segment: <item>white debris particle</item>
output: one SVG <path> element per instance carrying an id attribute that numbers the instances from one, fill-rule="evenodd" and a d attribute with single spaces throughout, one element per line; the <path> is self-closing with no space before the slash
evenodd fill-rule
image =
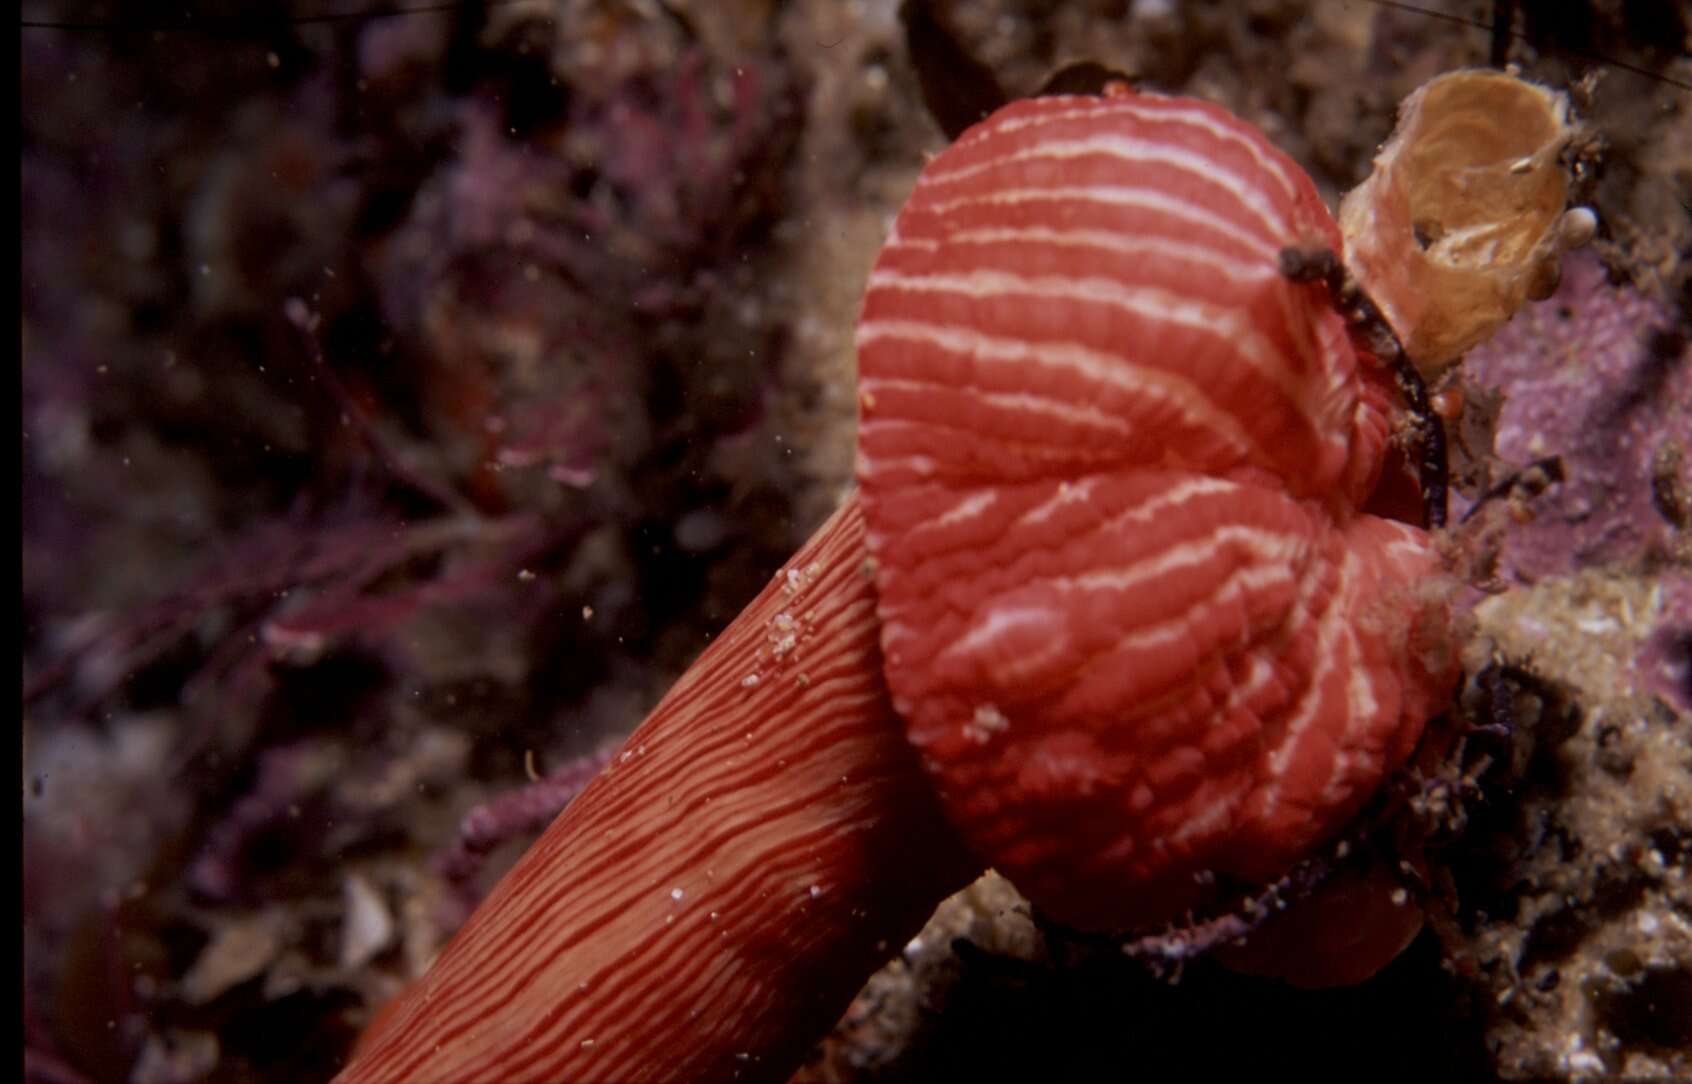
<path id="1" fill-rule="evenodd" d="M 795 597 L 811 585 L 820 574 L 821 567 L 819 562 L 813 562 L 802 570 L 796 569 L 785 570 L 784 577 L 783 590 L 785 595 L 790 598 Z"/>
<path id="2" fill-rule="evenodd" d="M 389 945 L 396 934 L 396 924 L 380 892 L 363 875 L 351 874 L 342 882 L 345 913 L 339 957 L 342 969 L 362 967 Z"/>
<path id="3" fill-rule="evenodd" d="M 809 894 L 812 899 L 820 898 L 823 892 L 821 887 L 813 884 L 809 888 Z"/>
<path id="4" fill-rule="evenodd" d="M 1581 1037 L 1577 1035 L 1572 1039 L 1564 1060 L 1567 1071 L 1573 1074 L 1599 1074 L 1604 1072 L 1605 1067 L 1601 1058 L 1591 1051 L 1585 1049 Z"/>
<path id="5" fill-rule="evenodd" d="M 743 688 L 750 689 L 757 687 L 760 682 L 760 678 L 758 674 L 754 673 L 745 676 L 740 683 Z"/>
<path id="6" fill-rule="evenodd" d="M 768 638 L 772 646 L 772 653 L 776 659 L 782 658 L 797 646 L 799 635 L 802 630 L 799 622 L 789 613 L 783 611 L 776 614 L 771 621 L 768 633 Z"/>
<path id="7" fill-rule="evenodd" d="M 1596 616 L 1577 619 L 1576 624 L 1581 630 L 1595 635 L 1599 635 L 1617 631 L 1620 627 L 1614 619 L 1607 616 Z"/>
<path id="8" fill-rule="evenodd" d="M 672 889 L 670 893 L 672 900 L 679 902 L 684 898 L 685 892 L 683 888 L 678 887 Z"/>
<path id="9" fill-rule="evenodd" d="M 593 1046 L 595 1042 L 595 1040 L 591 1038 L 581 1040 L 580 1046 L 583 1048 L 589 1048 Z"/>
<path id="10" fill-rule="evenodd" d="M 591 620 L 594 615 L 594 611 L 592 607 L 588 605 L 584 605 L 581 610 L 581 614 L 584 621 Z"/>
<path id="11" fill-rule="evenodd" d="M 970 722 L 965 724 L 963 729 L 966 737 L 979 744 L 986 744 L 996 735 L 1006 730 L 1009 724 L 1007 719 L 994 704 L 983 704 L 978 705 Z"/>

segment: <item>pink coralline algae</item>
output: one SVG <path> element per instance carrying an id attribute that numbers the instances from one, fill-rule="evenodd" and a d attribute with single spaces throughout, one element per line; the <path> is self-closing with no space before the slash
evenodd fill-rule
<path id="1" fill-rule="evenodd" d="M 1625 562 L 1665 551 L 1685 515 L 1683 504 L 1692 460 L 1692 351 L 1669 310 L 1638 292 L 1609 283 L 1597 258 L 1583 255 L 1568 258 L 1561 287 L 1551 300 L 1526 308 L 1489 343 L 1473 351 L 1463 365 L 1469 387 L 1503 398 L 1491 450 L 1503 464 L 1492 480 L 1556 457 L 1562 478 L 1530 501 L 1532 521 L 1513 525 L 1501 541 L 1496 572 L 1503 580 L 1527 583 L 1599 564 Z"/>
<path id="2" fill-rule="evenodd" d="M 469 810 L 461 819 L 457 839 L 434 859 L 434 868 L 449 882 L 459 888 L 464 912 L 452 916 L 451 926 L 458 926 L 477 902 L 481 888 L 475 881 L 489 853 L 499 846 L 545 828 L 609 761 L 611 750 L 606 748 L 570 760 L 544 777 L 516 789 L 495 796 Z"/>

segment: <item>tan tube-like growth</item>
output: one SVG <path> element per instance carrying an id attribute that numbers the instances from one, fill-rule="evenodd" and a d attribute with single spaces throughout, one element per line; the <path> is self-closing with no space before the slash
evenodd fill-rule
<path id="1" fill-rule="evenodd" d="M 1501 327 L 1527 299 L 1542 299 L 1555 289 L 1561 252 L 1583 240 L 1577 218 L 1563 222 L 1569 186 L 1561 156 L 1571 137 L 1566 99 L 1552 91 L 1498 72 L 1470 70 L 1446 74 L 1422 86 L 1401 105 L 1398 128 L 1376 159 L 1372 175 L 1343 199 L 1340 214 L 1348 267 L 1381 307 L 1417 367 L 1430 376 Z"/>
<path id="2" fill-rule="evenodd" d="M 946 826 L 891 710 L 884 685 L 861 513 L 854 498 L 838 511 L 668 694 L 613 761 L 504 878 L 432 968 L 366 1038 L 339 1084 L 385 1081 L 520 1082 L 781 1079 L 840 1014 L 867 976 L 915 933 L 938 902 L 978 873 Z"/>

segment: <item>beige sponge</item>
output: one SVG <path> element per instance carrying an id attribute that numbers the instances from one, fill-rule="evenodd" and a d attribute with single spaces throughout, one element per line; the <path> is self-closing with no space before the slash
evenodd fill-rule
<path id="1" fill-rule="evenodd" d="M 1395 132 L 1376 158 L 1371 176 L 1343 200 L 1340 213 L 1348 267 L 1385 313 L 1413 361 L 1425 375 L 1433 375 L 1497 329 L 1528 299 L 1544 299 L 1556 288 L 1561 252 L 1590 238 L 1596 220 L 1584 207 L 1566 211 L 1569 183 L 1562 155 L 1573 133 L 1563 95 L 1493 70 L 1460 70 L 1427 82 L 1403 102 Z"/>

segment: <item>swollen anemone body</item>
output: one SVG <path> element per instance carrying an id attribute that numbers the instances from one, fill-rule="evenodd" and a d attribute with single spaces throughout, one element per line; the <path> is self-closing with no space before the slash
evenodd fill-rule
<path id="1" fill-rule="evenodd" d="M 893 946 L 908 943 L 937 902 L 993 863 L 1051 915 L 1108 930 L 1171 918 L 1229 877 L 1266 882 L 1338 831 L 1410 750 L 1451 684 L 1442 605 L 1426 588 L 1438 564 L 1426 533 L 1358 511 L 1376 488 L 1392 429 L 1390 387 L 1357 357 L 1322 288 L 1280 275 L 1282 248 L 1337 248 L 1340 235 L 1307 178 L 1256 131 L 1211 105 L 1114 91 L 1101 98 L 1048 98 L 1007 106 L 939 156 L 920 180 L 875 270 L 859 324 L 861 487 L 737 617 L 488 896 L 427 973 L 372 1028 L 338 1082 L 785 1080 Z M 1356 981 L 1389 960 L 1415 929 L 1383 896 L 1391 876 L 1367 869 L 1326 884 L 1285 938 L 1234 949 L 1236 965 L 1313 984 Z"/>
<path id="2" fill-rule="evenodd" d="M 1321 287 L 1285 280 L 1277 259 L 1286 246 L 1339 248 L 1339 230 L 1305 174 L 1256 130 L 1212 104 L 1114 90 L 1102 98 L 1044 98 L 1012 104 L 968 132 L 926 168 L 871 276 L 859 328 L 861 497 L 875 566 L 886 673 L 896 706 L 950 817 L 971 845 L 1046 910 L 1077 925 L 1111 929 L 1167 919 L 1199 901 L 1212 873 L 1258 881 L 1274 877 L 1342 827 L 1404 758 L 1449 691 L 1450 664 L 1440 661 L 1444 609 L 1416 589 L 1439 565 L 1424 531 L 1360 513 L 1386 456 L 1391 396 L 1358 357 Z"/>

